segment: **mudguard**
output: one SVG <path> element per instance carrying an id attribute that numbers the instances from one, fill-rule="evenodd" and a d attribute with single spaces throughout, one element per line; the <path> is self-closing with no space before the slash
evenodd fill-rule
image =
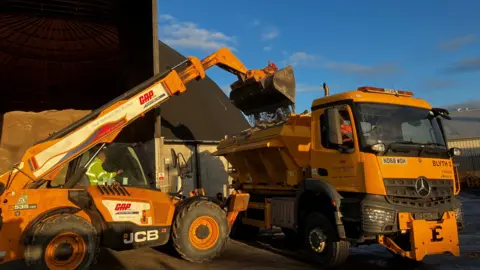
<path id="1" fill-rule="evenodd" d="M 307 192 L 312 192 L 317 195 L 326 196 L 332 202 L 333 214 L 335 221 L 339 238 L 342 239 L 346 239 L 346 236 L 342 220 L 341 219 L 342 216 L 340 210 L 341 199 L 343 198 L 337 191 L 334 186 L 323 180 L 319 179 L 310 179 L 306 179 L 299 184 L 296 195 L 295 207 L 296 207 L 294 215 L 295 222 L 295 226 L 298 226 L 298 217 L 300 202 L 301 197 Z"/>

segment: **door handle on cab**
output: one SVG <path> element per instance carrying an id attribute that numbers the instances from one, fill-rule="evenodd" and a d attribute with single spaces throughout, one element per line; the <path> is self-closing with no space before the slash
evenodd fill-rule
<path id="1" fill-rule="evenodd" d="M 326 169 L 322 168 L 318 168 L 317 170 L 317 174 L 320 176 L 328 176 L 328 171 Z"/>

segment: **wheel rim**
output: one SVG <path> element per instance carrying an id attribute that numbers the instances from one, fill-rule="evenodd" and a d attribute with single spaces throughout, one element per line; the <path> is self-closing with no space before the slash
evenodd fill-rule
<path id="1" fill-rule="evenodd" d="M 219 226 L 217 222 L 211 217 L 203 216 L 198 218 L 191 224 L 189 232 L 189 239 L 192 245 L 196 248 L 202 250 L 206 250 L 212 248 L 216 244 L 219 237 Z"/>
<path id="2" fill-rule="evenodd" d="M 51 240 L 46 249 L 45 256 L 45 261 L 48 267 L 53 270 L 60 269 L 76 269 L 82 262 L 85 256 L 87 248 L 86 249 L 86 244 L 83 238 L 77 234 L 69 232 L 70 233 L 64 233 L 57 236 Z"/>
<path id="3" fill-rule="evenodd" d="M 319 228 L 314 228 L 316 229 L 311 230 L 308 238 L 310 246 L 313 251 L 317 253 L 322 253 L 324 252 L 327 245 L 327 237 L 323 231 L 323 230 Z"/>

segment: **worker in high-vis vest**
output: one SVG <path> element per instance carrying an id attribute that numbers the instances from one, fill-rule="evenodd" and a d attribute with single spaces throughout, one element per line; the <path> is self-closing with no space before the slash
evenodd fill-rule
<path id="1" fill-rule="evenodd" d="M 120 174 L 124 171 L 120 170 L 116 171 L 118 172 L 109 172 L 104 169 L 102 165 L 106 158 L 105 152 L 102 150 L 95 158 L 88 167 L 87 170 L 86 174 L 89 178 L 90 182 L 90 185 L 102 185 L 106 184 L 110 179 L 112 183 L 113 181 L 114 183 L 114 177 Z"/>

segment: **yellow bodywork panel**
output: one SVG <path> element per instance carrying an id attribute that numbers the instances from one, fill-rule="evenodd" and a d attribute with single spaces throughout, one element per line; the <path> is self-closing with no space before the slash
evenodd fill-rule
<path id="1" fill-rule="evenodd" d="M 422 261 L 424 257 L 428 255 L 449 253 L 455 256 L 460 256 L 458 233 L 455 212 L 446 212 L 440 221 L 415 220 L 410 213 L 399 213 L 398 217 L 400 230 L 405 230 L 410 231 L 410 237 L 411 251 L 403 251 L 394 241 L 387 237 L 380 237 L 378 242 L 393 252 L 402 256 L 418 261 Z"/>
<path id="2" fill-rule="evenodd" d="M 249 208 L 248 207 L 250 196 L 248 193 L 234 193 L 230 195 L 230 200 L 227 214 L 227 218 L 229 225 L 230 229 L 232 227 L 240 211 L 245 211 Z"/>
<path id="3" fill-rule="evenodd" d="M 337 101 L 342 100 L 352 100 L 355 102 L 373 102 L 380 103 L 401 105 L 406 106 L 412 106 L 422 108 L 431 109 L 431 105 L 424 100 L 417 98 L 413 97 L 397 96 L 389 94 L 385 94 L 371 93 L 360 91 L 350 91 L 319 98 L 313 101 L 312 107 L 314 107 L 328 103 Z"/>
<path id="4" fill-rule="evenodd" d="M 303 179 L 302 168 L 308 166 L 310 159 L 311 128 L 310 127 L 311 117 L 308 115 L 292 115 L 285 124 L 274 126 L 260 130 L 228 138 L 224 140 L 218 145 L 217 150 L 213 155 L 226 157 L 236 170 L 236 175 L 237 181 L 243 184 L 261 185 L 271 188 L 280 184 L 280 186 L 295 186 Z"/>

